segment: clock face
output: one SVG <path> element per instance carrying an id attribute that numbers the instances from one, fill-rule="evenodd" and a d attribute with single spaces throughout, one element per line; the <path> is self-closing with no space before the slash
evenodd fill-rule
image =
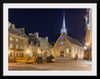
<path id="1" fill-rule="evenodd" d="M 60 38 L 63 39 L 63 37 Z"/>
<path id="2" fill-rule="evenodd" d="M 65 43 L 61 42 L 61 46 L 62 45 Z"/>

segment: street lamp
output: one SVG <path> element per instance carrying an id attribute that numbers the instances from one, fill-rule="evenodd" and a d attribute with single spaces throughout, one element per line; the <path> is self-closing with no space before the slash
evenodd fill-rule
<path id="1" fill-rule="evenodd" d="M 29 51 L 28 49 L 27 53 L 31 52 Z"/>
<path id="2" fill-rule="evenodd" d="M 27 51 L 28 57 L 30 52 L 28 49 Z"/>
<path id="3" fill-rule="evenodd" d="M 84 47 L 85 51 L 87 48 L 85 45 Z"/>
<path id="4" fill-rule="evenodd" d="M 88 46 L 88 43 L 85 44 Z"/>

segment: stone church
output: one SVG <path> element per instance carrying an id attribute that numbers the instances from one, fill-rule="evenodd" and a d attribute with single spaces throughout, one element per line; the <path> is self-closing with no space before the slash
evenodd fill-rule
<path id="1" fill-rule="evenodd" d="M 53 50 L 53 54 L 55 58 L 74 58 L 76 54 L 78 57 L 78 59 L 83 59 L 84 55 L 84 51 L 83 46 L 79 41 L 67 35 L 67 31 L 65 23 L 65 14 L 63 14 L 63 24 L 61 30 L 61 34 L 58 39 L 54 45 L 53 49 L 51 50 Z"/>

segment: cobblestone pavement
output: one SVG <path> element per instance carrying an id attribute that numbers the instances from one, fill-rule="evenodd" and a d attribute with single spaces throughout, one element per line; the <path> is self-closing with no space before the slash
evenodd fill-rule
<path id="1" fill-rule="evenodd" d="M 78 60 L 64 59 L 56 59 L 56 62 L 54 63 L 40 64 L 27 64 L 19 62 L 13 63 L 9 63 L 8 66 L 9 66 L 8 69 L 11 70 L 50 70 L 48 71 L 53 70 L 53 71 L 56 70 L 68 70 L 69 71 L 70 70 L 75 71 L 73 70 L 78 71 L 87 71 L 92 70 L 92 69 L 91 65 L 87 64 L 84 60 Z"/>

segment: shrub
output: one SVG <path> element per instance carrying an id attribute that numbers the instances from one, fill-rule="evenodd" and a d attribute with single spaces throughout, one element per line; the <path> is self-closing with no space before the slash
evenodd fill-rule
<path id="1" fill-rule="evenodd" d="M 51 56 L 47 57 L 47 62 L 52 62 L 50 61 L 55 58 L 54 57 L 53 55 L 49 55 Z"/>
<path id="2" fill-rule="evenodd" d="M 37 63 L 42 63 L 43 59 L 43 57 L 37 57 L 36 60 Z"/>

